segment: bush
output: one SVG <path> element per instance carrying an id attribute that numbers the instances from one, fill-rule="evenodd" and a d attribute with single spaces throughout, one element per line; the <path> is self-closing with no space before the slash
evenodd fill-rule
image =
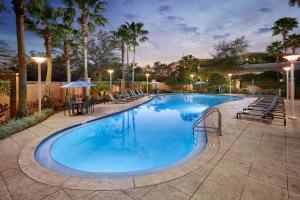
<path id="1" fill-rule="evenodd" d="M 7 137 L 13 134 L 26 129 L 43 121 L 53 114 L 53 110 L 51 109 L 46 109 L 39 112 L 37 112 L 30 116 L 25 117 L 18 119 L 13 119 L 8 122 L 0 127 L 0 139 L 6 138 Z"/>

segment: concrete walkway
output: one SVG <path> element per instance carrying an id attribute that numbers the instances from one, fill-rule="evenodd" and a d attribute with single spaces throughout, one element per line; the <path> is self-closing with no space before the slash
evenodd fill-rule
<path id="1" fill-rule="evenodd" d="M 236 199 L 249 200 L 261 200 L 300 199 L 300 120 L 292 121 L 288 120 L 286 128 L 282 126 L 267 124 L 245 120 L 235 120 L 235 113 L 254 99 L 248 98 L 244 100 L 224 104 L 217 106 L 222 110 L 223 136 L 217 138 L 208 148 L 216 148 L 214 156 L 207 163 L 196 170 L 183 176 L 164 183 L 134 189 L 107 191 L 74 190 L 53 186 L 35 181 L 23 173 L 18 164 L 18 157 L 21 150 L 33 140 L 46 134 L 74 124 L 121 110 L 128 108 L 134 105 L 100 105 L 96 107 L 96 113 L 92 116 L 85 116 L 71 117 L 65 116 L 61 113 L 57 113 L 44 122 L 31 128 L 0 141 L 0 199 L 18 199 L 22 200 L 45 199 L 80 200 L 95 199 L 109 199 L 124 200 L 128 199 L 163 200 L 176 200 L 187 199 L 200 200 L 205 199 L 214 200 L 225 199 L 232 200 Z M 300 119 L 300 102 L 297 100 L 296 113 Z M 138 105 L 148 99 L 144 98 L 134 103 Z"/>

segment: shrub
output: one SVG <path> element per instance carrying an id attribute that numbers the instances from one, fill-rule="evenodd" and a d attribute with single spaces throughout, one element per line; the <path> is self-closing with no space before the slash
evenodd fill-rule
<path id="1" fill-rule="evenodd" d="M 39 112 L 37 112 L 30 116 L 25 117 L 18 119 L 13 119 L 8 122 L 0 127 L 0 139 L 2 139 L 20 131 L 24 130 L 43 121 L 53 114 L 53 110 L 51 109 L 46 109 Z"/>

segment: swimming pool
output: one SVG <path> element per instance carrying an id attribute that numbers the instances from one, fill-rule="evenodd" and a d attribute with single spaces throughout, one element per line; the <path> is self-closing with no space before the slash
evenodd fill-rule
<path id="1" fill-rule="evenodd" d="M 222 103 L 242 99 L 238 97 L 219 95 L 179 94 L 177 95 L 164 95 L 158 96 L 146 103 L 131 109 L 63 130 L 47 138 L 39 144 L 35 152 L 35 158 L 41 165 L 49 169 L 66 175 L 90 178 L 107 177 L 122 177 L 146 174 L 167 168 L 174 165 L 181 163 L 198 155 L 205 149 L 207 141 L 205 133 L 198 134 L 198 143 L 193 143 L 192 134 L 192 126 L 194 121 L 201 116 L 206 109 Z"/>

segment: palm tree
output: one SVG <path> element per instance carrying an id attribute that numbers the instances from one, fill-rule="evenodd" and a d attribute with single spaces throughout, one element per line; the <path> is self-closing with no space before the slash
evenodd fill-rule
<path id="1" fill-rule="evenodd" d="M 271 55 L 272 56 L 276 56 L 277 70 L 278 82 L 279 80 L 279 57 L 282 53 L 283 49 L 284 49 L 281 41 L 277 41 L 270 44 L 270 45 L 266 47 L 266 49 L 267 53 Z"/>
<path id="2" fill-rule="evenodd" d="M 18 58 L 18 62 L 19 84 L 19 96 L 18 103 L 17 116 L 19 117 L 26 116 L 27 114 L 27 76 L 25 60 L 25 54 L 24 33 L 24 23 L 25 5 L 25 1 L 23 0 L 12 0 L 13 9 L 15 13 L 16 17 L 16 26 L 17 38 Z M 44 6 L 44 1 L 42 0 L 35 0 L 34 5 L 41 8 Z"/>
<path id="3" fill-rule="evenodd" d="M 66 63 L 67 75 L 67 83 L 71 82 L 71 55 L 70 57 L 71 50 L 78 47 L 78 44 L 76 40 L 79 38 L 78 33 L 73 27 L 74 19 L 76 15 L 76 13 L 75 9 L 69 7 L 67 8 L 60 8 L 57 10 L 58 14 L 62 19 L 62 24 L 59 24 L 57 27 L 56 33 L 54 38 L 54 42 L 56 46 L 63 47 L 64 55 Z"/>
<path id="4" fill-rule="evenodd" d="M 291 48 L 293 53 L 295 54 L 296 53 L 296 49 L 300 47 L 300 35 L 298 34 L 291 34 L 293 35 L 289 35 L 287 39 L 287 46 Z"/>
<path id="5" fill-rule="evenodd" d="M 75 3 L 80 11 L 80 16 L 78 19 L 78 23 L 80 23 L 83 37 L 83 48 L 84 70 L 84 77 L 85 81 L 88 81 L 88 46 L 89 32 L 91 32 L 95 30 L 95 25 L 99 25 L 103 26 L 107 23 L 107 19 L 102 16 L 101 13 L 104 9 L 105 11 L 104 5 L 106 5 L 106 2 L 101 0 L 64 0 L 65 4 L 66 2 L 71 8 Z"/>
<path id="6" fill-rule="evenodd" d="M 298 23 L 296 19 L 296 18 L 287 17 L 283 17 L 274 22 L 274 24 L 272 28 L 271 28 L 273 32 L 273 35 L 277 35 L 281 34 L 283 38 L 283 42 L 284 52 L 286 55 L 287 51 L 287 43 L 286 45 L 287 37 L 288 33 L 293 30 L 293 29 L 298 27 Z"/>
<path id="7" fill-rule="evenodd" d="M 146 30 L 144 30 L 144 24 L 140 22 L 136 23 L 137 22 L 132 22 L 130 25 L 127 21 L 124 25 L 124 29 L 125 27 L 128 31 L 129 35 L 129 45 L 132 46 L 133 55 L 132 66 L 132 86 L 134 89 L 134 71 L 136 63 L 135 58 L 136 60 L 136 47 L 140 45 L 138 44 L 148 40 L 148 38 L 147 36 L 149 32 Z"/>
<path id="8" fill-rule="evenodd" d="M 279 57 L 281 53 L 282 55 L 282 50 L 284 49 L 281 41 L 277 41 L 270 44 L 270 45 L 266 47 L 266 49 L 267 53 L 273 56 L 276 56 L 276 62 L 279 62 Z"/>
<path id="9" fill-rule="evenodd" d="M 55 9 L 52 8 L 50 4 L 47 0 L 43 0 L 45 4 L 43 8 L 37 7 L 35 3 L 33 3 L 37 0 L 30 0 L 28 6 L 28 14 L 25 19 L 25 29 L 31 31 L 44 38 L 44 43 L 46 51 L 47 63 L 46 86 L 45 90 L 45 94 L 46 96 L 50 96 L 50 87 L 52 76 L 52 48 L 53 36 L 58 25 L 56 20 L 57 20 L 58 15 Z"/>
<path id="10" fill-rule="evenodd" d="M 124 91 L 125 89 L 125 54 L 126 46 L 128 46 L 130 38 L 129 36 L 129 32 L 126 25 L 121 25 L 118 29 L 118 30 L 113 32 L 113 34 L 120 43 L 121 54 L 122 70 L 122 77 L 121 90 Z"/>
<path id="11" fill-rule="evenodd" d="M 6 10 L 4 3 L 5 2 L 0 1 L 0 13 Z"/>
<path id="12" fill-rule="evenodd" d="M 289 0 L 289 5 L 292 6 L 296 6 L 296 4 L 299 8 L 300 6 L 300 0 Z"/>

